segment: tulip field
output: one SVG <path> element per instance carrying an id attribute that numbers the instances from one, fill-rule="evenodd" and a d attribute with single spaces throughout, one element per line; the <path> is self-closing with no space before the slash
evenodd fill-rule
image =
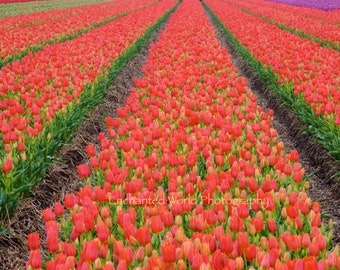
<path id="1" fill-rule="evenodd" d="M 303 131 L 328 152 L 335 161 L 340 161 L 340 53 L 339 18 L 331 10 L 329 16 L 322 11 L 258 0 L 235 1 L 231 0 L 116 0 L 97 3 L 83 1 L 79 5 L 0 19 L 0 64 L 0 191 L 0 269 L 78 269 L 82 270 L 143 269 L 194 269 L 253 270 L 258 269 L 307 270 L 340 269 L 339 241 L 333 239 L 334 228 L 339 228 L 339 220 L 332 216 L 325 223 L 323 206 L 310 195 L 311 180 L 297 150 L 288 148 L 275 127 L 275 111 L 261 106 L 249 83 L 236 66 L 233 54 L 222 45 L 224 39 L 235 47 L 235 52 L 247 62 L 259 80 L 263 80 L 308 130 Z M 63 163 L 58 156 L 58 150 L 72 145 L 73 133 L 104 99 L 119 74 L 131 60 L 137 56 L 150 38 L 157 34 L 155 41 L 149 45 L 146 59 L 141 65 L 141 76 L 132 78 L 134 87 L 125 90 L 130 94 L 113 115 L 103 111 L 100 120 L 105 128 L 94 135 L 96 143 L 81 145 L 86 156 L 81 165 L 71 162 L 81 186 L 76 192 L 66 192 L 61 185 L 62 200 L 39 212 L 43 222 L 42 231 L 24 231 L 24 241 L 16 240 L 25 262 L 13 257 L 6 239 L 18 237 L 19 232 L 5 227 L 43 180 L 47 169 L 57 161 Z M 335 187 L 338 178 L 335 174 L 332 180 Z"/>
<path id="2" fill-rule="evenodd" d="M 8 0 L 2 0 L 0 3 L 0 18 L 5 18 L 5 17 L 21 15 L 28 14 L 45 11 L 62 9 L 82 6 L 86 6 L 105 2 L 109 2 L 111 0 L 59 0 L 37 1 L 30 1 Z"/>

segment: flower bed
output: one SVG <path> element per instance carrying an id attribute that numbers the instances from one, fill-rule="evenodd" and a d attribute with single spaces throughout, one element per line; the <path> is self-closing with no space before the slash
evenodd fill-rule
<path id="1" fill-rule="evenodd" d="M 339 87 L 340 70 L 336 67 L 340 66 L 340 55 L 338 51 L 326 48 L 312 41 L 299 37 L 244 12 L 226 3 L 210 0 L 208 4 L 223 23 L 229 32 L 229 37 L 244 53 L 243 57 L 252 63 L 253 68 L 273 89 L 308 127 L 308 131 L 337 159 L 340 159 L 339 147 L 340 143 L 340 112 Z"/>
<path id="2" fill-rule="evenodd" d="M 73 38 L 85 31 L 107 22 L 114 20 L 118 16 L 130 12 L 135 9 L 144 7 L 153 2 L 150 0 L 142 1 L 119 1 L 89 6 L 91 7 L 81 7 L 56 11 L 37 13 L 30 15 L 8 18 L 0 20 L 0 33 L 1 37 L 0 44 L 0 67 L 12 60 L 17 60 L 20 54 L 26 54 L 30 51 L 35 51 L 48 44 L 65 41 L 69 37 Z"/>
<path id="3" fill-rule="evenodd" d="M 304 7 L 318 9 L 328 11 L 339 9 L 340 9 L 340 4 L 338 1 L 334 0 L 325 0 L 321 1 L 315 0 L 269 0 L 271 1 L 286 4 Z"/>
<path id="4" fill-rule="evenodd" d="M 290 6 L 284 9 L 278 5 L 277 6 L 273 5 L 269 6 L 261 5 L 260 6 L 258 2 L 248 1 L 237 3 L 238 6 L 245 8 L 250 11 L 255 13 L 256 15 L 264 17 L 266 20 L 271 21 L 277 25 L 281 25 L 287 27 L 292 30 L 300 32 L 313 37 L 321 41 L 329 43 L 338 47 L 340 52 L 340 33 L 338 25 L 319 20 L 321 19 L 313 18 L 305 12 L 303 15 L 296 13 L 291 13 Z"/>
<path id="5" fill-rule="evenodd" d="M 78 37 L 73 40 L 47 47 L 43 51 L 28 55 L 21 60 L 4 67 L 0 72 L 0 94 L 2 98 L 0 108 L 1 130 L 3 143 L 0 150 L 1 169 L 0 174 L 0 195 L 1 215 L 7 214 L 7 209 L 10 213 L 16 206 L 21 195 L 27 193 L 41 178 L 53 159 L 53 155 L 57 149 L 69 140 L 71 133 L 80 123 L 88 109 L 98 104 L 116 74 L 137 51 L 138 40 L 142 37 L 145 31 L 154 24 L 176 3 L 172 0 L 160 2 L 145 9 L 136 11 L 103 26 Z"/>
<path id="6" fill-rule="evenodd" d="M 0 18 L 10 17 L 13 16 L 18 16 L 38 12 L 54 10 L 69 8 L 83 6 L 87 6 L 100 3 L 113 1 L 111 0 L 60 0 L 56 1 L 43 1 L 21 2 L 2 4 L 0 4 Z"/>

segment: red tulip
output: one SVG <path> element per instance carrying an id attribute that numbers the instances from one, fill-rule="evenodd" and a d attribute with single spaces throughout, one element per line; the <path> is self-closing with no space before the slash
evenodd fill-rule
<path id="1" fill-rule="evenodd" d="M 139 228 L 138 227 L 137 234 L 137 238 L 138 242 L 142 245 L 146 245 L 146 244 L 150 243 L 151 239 L 151 237 L 149 229 L 147 226 L 143 226 Z"/>
<path id="2" fill-rule="evenodd" d="M 304 259 L 303 257 L 304 269 L 317 270 L 319 269 L 318 266 L 316 259 L 312 257 L 309 258 L 305 257 Z"/>
<path id="3" fill-rule="evenodd" d="M 292 235 L 287 237 L 287 240 L 285 240 L 286 244 L 290 250 L 294 251 L 298 249 L 300 245 L 299 242 L 298 236 L 296 235 Z"/>
<path id="4" fill-rule="evenodd" d="M 83 245 L 82 257 L 84 261 L 90 262 L 94 262 L 98 257 L 99 254 L 98 243 L 94 241 L 90 241 L 88 242 L 84 242 Z"/>
<path id="5" fill-rule="evenodd" d="M 88 156 L 93 157 L 96 155 L 96 151 L 94 145 L 87 145 L 86 148 Z"/>
<path id="6" fill-rule="evenodd" d="M 216 250 L 213 254 L 212 256 L 211 265 L 213 268 L 214 269 L 225 269 L 223 268 L 227 266 L 227 259 L 226 255 L 221 252 L 220 250 Z"/>
<path id="7" fill-rule="evenodd" d="M 288 217 L 292 218 L 290 219 L 295 219 L 298 215 L 298 211 L 297 207 L 289 205 L 289 206 L 286 207 Z"/>
<path id="8" fill-rule="evenodd" d="M 244 203 L 242 203 L 237 207 L 238 215 L 239 217 L 243 219 L 247 218 L 249 215 L 248 204 Z"/>
<path id="9" fill-rule="evenodd" d="M 164 224 L 166 227 L 170 227 L 174 224 L 174 220 L 173 213 L 169 211 L 164 211 L 161 215 L 162 220 Z"/>
<path id="10" fill-rule="evenodd" d="M 310 256 L 318 257 L 316 256 L 318 256 L 320 251 L 318 243 L 310 243 L 308 250 Z"/>
<path id="11" fill-rule="evenodd" d="M 238 245 L 240 248 L 244 248 L 248 246 L 249 242 L 248 244 L 248 238 L 246 233 L 244 232 L 240 232 L 237 234 L 237 238 L 236 240 L 238 244 Z"/>
<path id="12" fill-rule="evenodd" d="M 28 234 L 28 246 L 30 250 L 36 250 L 40 249 L 40 235 L 37 233 L 30 233 L 32 234 Z"/>
<path id="13" fill-rule="evenodd" d="M 267 225 L 270 232 L 276 232 L 277 228 L 277 227 L 276 223 L 274 219 L 268 219 L 267 221 Z"/>
<path id="14" fill-rule="evenodd" d="M 223 253 L 227 253 L 227 254 L 232 252 L 234 248 L 233 243 L 232 237 L 229 235 L 222 235 L 220 238 L 220 249 Z"/>
<path id="15" fill-rule="evenodd" d="M 41 255 L 39 250 L 33 250 L 29 252 L 31 253 L 30 254 L 28 264 L 30 266 L 34 268 L 32 269 L 40 269 L 42 266 L 42 260 Z"/>
<path id="16" fill-rule="evenodd" d="M 132 262 L 133 258 L 133 253 L 131 248 L 127 247 L 126 247 L 122 249 L 120 253 L 120 261 L 122 260 L 126 262 L 128 264 L 130 264 Z"/>
<path id="17" fill-rule="evenodd" d="M 97 235 L 100 241 L 104 242 L 107 241 L 110 233 L 109 229 L 106 227 L 105 223 L 101 220 L 100 219 L 97 223 L 96 228 Z"/>
<path id="18" fill-rule="evenodd" d="M 251 261 L 255 259 L 257 254 L 257 249 L 255 245 L 253 244 L 251 244 L 247 246 L 244 252 L 245 252 L 245 254 L 247 261 Z"/>
<path id="19" fill-rule="evenodd" d="M 82 178 L 84 178 L 90 176 L 91 172 L 91 171 L 88 165 L 86 164 L 81 164 L 83 165 L 79 165 L 77 168 L 79 177 Z"/>
<path id="20" fill-rule="evenodd" d="M 2 167 L 2 171 L 3 173 L 7 173 L 12 170 L 13 166 L 12 161 L 12 159 L 8 158 L 5 162 L 3 166 Z"/>
<path id="21" fill-rule="evenodd" d="M 157 234 L 163 231 L 164 227 L 164 223 L 163 222 L 159 216 L 155 216 L 157 217 L 152 217 L 150 220 L 150 226 L 153 233 Z"/>
<path id="22" fill-rule="evenodd" d="M 61 203 L 58 202 L 54 204 L 54 212 L 58 217 L 64 215 L 64 208 Z"/>
<path id="23" fill-rule="evenodd" d="M 177 259 L 176 254 L 176 248 L 173 244 L 169 243 L 163 243 L 161 246 L 161 251 L 163 259 L 165 263 L 174 263 L 176 260 Z"/>
<path id="24" fill-rule="evenodd" d="M 58 251 L 59 250 L 59 246 L 58 235 L 55 234 L 55 233 L 51 233 L 47 235 L 47 244 L 48 250 L 50 253 L 54 253 Z"/>
<path id="25" fill-rule="evenodd" d="M 251 221 L 251 222 L 254 226 L 257 232 L 261 232 L 264 228 L 264 222 L 262 218 L 253 218 Z"/>

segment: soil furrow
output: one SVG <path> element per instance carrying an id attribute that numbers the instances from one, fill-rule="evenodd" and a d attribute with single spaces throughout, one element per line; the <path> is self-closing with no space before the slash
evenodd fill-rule
<path id="1" fill-rule="evenodd" d="M 333 235 L 333 246 L 340 243 L 340 207 L 340 196 L 336 191 L 338 187 L 330 179 L 338 167 L 334 159 L 325 148 L 314 140 L 311 135 L 305 133 L 306 127 L 296 116 L 296 115 L 287 108 L 283 106 L 282 100 L 269 89 L 266 85 L 254 72 L 247 63 L 236 51 L 232 43 L 228 41 L 223 32 L 209 12 L 205 9 L 210 21 L 214 27 L 217 36 L 221 43 L 229 52 L 232 58 L 233 63 L 238 69 L 240 74 L 246 78 L 249 86 L 258 99 L 258 104 L 266 111 L 272 109 L 275 111 L 273 124 L 285 146 L 286 150 L 297 149 L 299 153 L 300 161 L 306 171 L 310 184 L 309 193 L 313 201 L 320 201 L 322 212 L 324 212 L 323 218 L 323 222 L 328 223 L 331 218 L 334 224 Z"/>

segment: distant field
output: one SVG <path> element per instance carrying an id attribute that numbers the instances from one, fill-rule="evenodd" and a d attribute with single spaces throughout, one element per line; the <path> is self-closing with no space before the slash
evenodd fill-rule
<path id="1" fill-rule="evenodd" d="M 0 18 L 2 18 L 24 14 L 30 14 L 36 12 L 46 11 L 67 8 L 90 5 L 98 3 L 109 2 L 112 0 L 66 0 L 55 1 L 57 0 L 47 1 L 30 1 L 30 2 L 23 0 L 19 1 L 11 0 L 0 0 Z"/>

